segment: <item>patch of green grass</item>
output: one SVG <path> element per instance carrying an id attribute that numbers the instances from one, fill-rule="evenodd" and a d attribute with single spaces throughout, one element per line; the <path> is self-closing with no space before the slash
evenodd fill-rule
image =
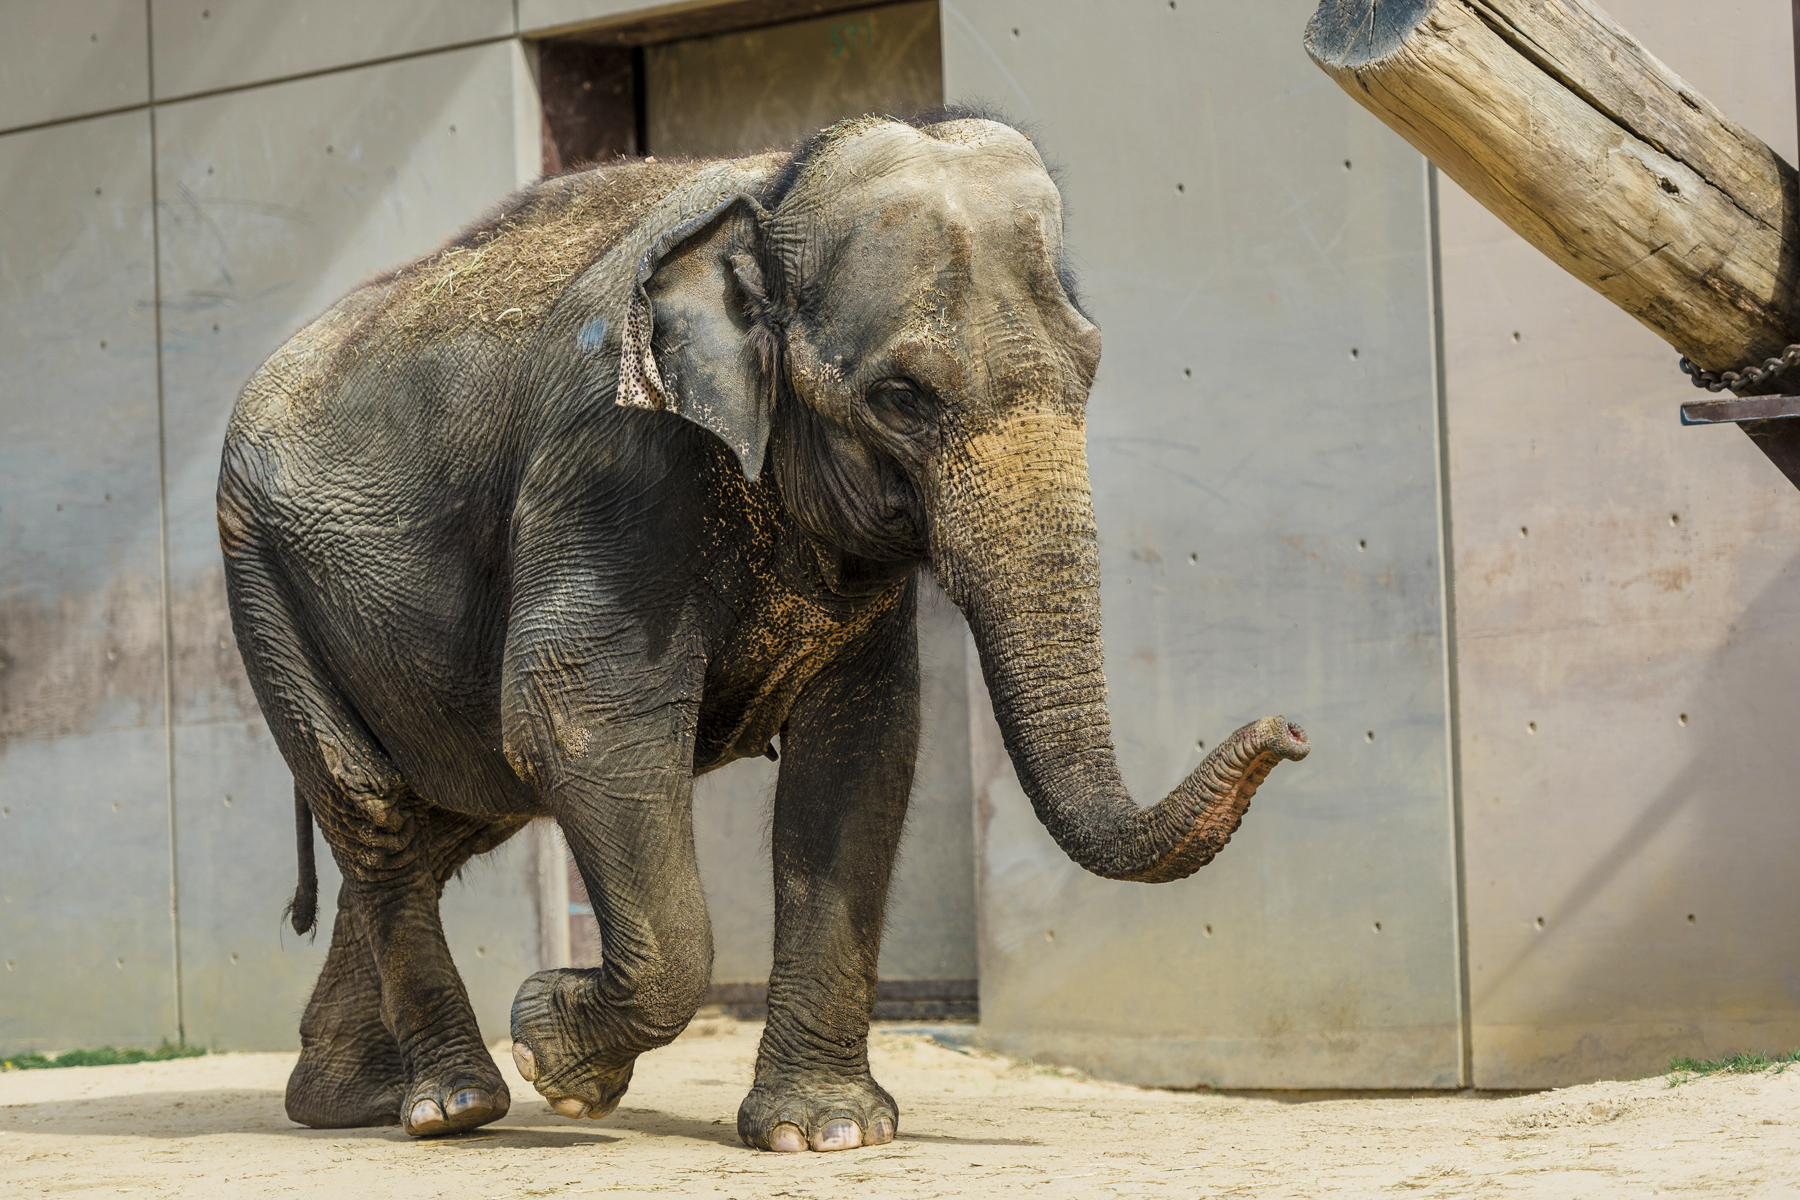
<path id="1" fill-rule="evenodd" d="M 36 1053 L 26 1053 L 0 1058 L 0 1071 L 41 1069 L 63 1067 L 112 1065 L 159 1061 L 202 1056 L 208 1052 L 204 1047 L 172 1044 L 165 1040 L 156 1050 L 106 1047 L 89 1050 L 72 1050 L 53 1056 Z"/>
<path id="2" fill-rule="evenodd" d="M 1760 1051 L 1742 1053 L 1721 1058 L 1704 1060 L 1678 1056 L 1670 1061 L 1668 1072 L 1668 1086 L 1673 1087 L 1697 1078 L 1720 1073 L 1749 1074 L 1767 1072 L 1778 1074 L 1800 1062 L 1800 1049 L 1772 1056 Z"/>

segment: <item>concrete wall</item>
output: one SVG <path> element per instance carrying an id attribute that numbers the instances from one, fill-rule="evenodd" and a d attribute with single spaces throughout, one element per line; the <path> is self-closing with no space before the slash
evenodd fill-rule
<path id="1" fill-rule="evenodd" d="M 1044 154 L 1064 168 L 1069 242 L 1106 349 L 1089 408 L 1089 452 L 1100 531 L 1110 704 L 1125 777 L 1141 801 L 1158 799 L 1201 759 L 1200 746 L 1261 715 L 1284 711 L 1312 734 L 1312 757 L 1276 771 L 1225 854 L 1191 880 L 1155 887 L 1101 881 L 1072 866 L 1037 825 L 985 718 L 976 727 L 982 1012 L 990 1042 L 1147 1085 L 1266 1087 L 1453 1087 L 1460 1079 L 1459 1005 L 1425 170 L 1418 155 L 1336 92 L 1303 55 L 1298 38 L 1313 3 L 1088 5 L 1077 0 L 944 0 L 947 94 L 986 97 L 1037 126 Z"/>
<path id="2" fill-rule="evenodd" d="M 1793 794 L 1800 749 L 1786 729 L 1800 667 L 1800 496 L 1739 431 L 1680 428 L 1676 405 L 1695 394 L 1662 341 L 1562 272 L 1446 181 L 1442 189 L 1443 263 L 1475 1080 L 1484 1087 L 1537 1087 L 1659 1071 L 1670 1058 L 1800 1045 L 1800 873 L 1792 868 L 1800 821 Z M 1606 9 L 1693 86 L 1793 161 L 1795 151 L 1792 24 L 1786 0 L 1696 5 L 1679 0 L 1607 0 Z"/>

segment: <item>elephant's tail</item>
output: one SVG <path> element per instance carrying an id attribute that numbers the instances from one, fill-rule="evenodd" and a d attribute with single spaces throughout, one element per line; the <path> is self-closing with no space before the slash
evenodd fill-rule
<path id="1" fill-rule="evenodd" d="M 311 935 L 316 932 L 318 884 L 315 857 L 313 820 L 309 805 L 297 787 L 295 797 L 295 811 L 299 876 L 297 889 L 285 912 L 297 934 Z"/>

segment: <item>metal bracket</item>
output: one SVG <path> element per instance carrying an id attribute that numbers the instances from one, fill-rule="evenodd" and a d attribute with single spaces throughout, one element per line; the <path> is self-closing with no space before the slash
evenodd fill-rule
<path id="1" fill-rule="evenodd" d="M 1800 417 L 1800 396 L 1754 396 L 1742 398 L 1702 400 L 1681 404 L 1681 423 L 1686 426 L 1737 424 L 1796 487 L 1800 487 L 1800 423 L 1789 419 Z"/>
<path id="2" fill-rule="evenodd" d="M 1800 416 L 1800 396 L 1753 396 L 1755 397 L 1704 400 L 1681 404 L 1681 422 L 1684 426 L 1740 423 L 1748 421 L 1773 420 Z"/>

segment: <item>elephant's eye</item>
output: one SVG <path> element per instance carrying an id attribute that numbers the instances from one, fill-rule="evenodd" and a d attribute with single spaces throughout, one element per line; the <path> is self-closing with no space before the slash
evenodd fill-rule
<path id="1" fill-rule="evenodd" d="M 883 424 L 899 433 L 916 434 L 929 424 L 933 414 L 933 406 L 927 394 L 910 380 L 894 379 L 878 382 L 868 393 L 868 402 L 872 412 Z"/>

